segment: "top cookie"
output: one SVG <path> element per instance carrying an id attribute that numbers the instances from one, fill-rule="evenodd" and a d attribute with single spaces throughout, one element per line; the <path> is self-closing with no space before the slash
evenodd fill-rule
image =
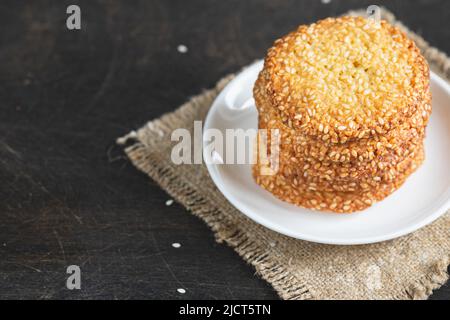
<path id="1" fill-rule="evenodd" d="M 276 41 L 268 53 L 260 76 L 265 77 L 265 90 L 274 108 L 278 109 L 282 119 L 289 126 L 307 135 L 316 136 L 325 142 L 334 143 L 345 143 L 353 139 L 368 138 L 372 136 L 385 134 L 408 120 L 423 103 L 428 95 L 429 87 L 429 70 L 428 65 L 413 41 L 397 28 L 384 21 L 378 22 L 360 17 L 343 17 L 339 18 L 328 18 L 307 26 L 301 26 L 295 31 Z"/>

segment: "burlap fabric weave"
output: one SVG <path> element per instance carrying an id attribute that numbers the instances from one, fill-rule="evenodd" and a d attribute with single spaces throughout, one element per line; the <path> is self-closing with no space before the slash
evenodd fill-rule
<path id="1" fill-rule="evenodd" d="M 171 162 L 170 156 L 173 143 L 170 139 L 171 132 L 178 127 L 193 130 L 193 120 L 203 120 L 214 99 L 221 90 L 234 76 L 230 75 L 220 80 L 215 88 L 199 94 L 173 112 L 151 121 L 138 130 L 118 139 L 119 143 L 129 142 L 125 150 L 129 158 L 137 168 L 147 174 L 174 198 L 195 215 L 203 219 L 215 234 L 218 241 L 228 243 L 248 263 L 252 265 L 260 276 L 271 284 L 282 299 L 426 299 L 437 288 L 448 280 L 447 268 L 450 260 L 450 211 L 432 224 L 413 233 L 397 239 L 377 244 L 354 246 L 336 246 L 319 244 L 293 239 L 267 229 L 248 219 L 230 204 L 214 185 L 204 165 L 176 165 Z M 393 17 L 392 13 L 382 9 L 382 18 L 403 28 L 420 48 L 433 70 L 450 81 L 450 60 L 445 54 L 430 46 L 424 39 L 410 31 Z M 361 10 L 351 14 L 364 14 Z"/>

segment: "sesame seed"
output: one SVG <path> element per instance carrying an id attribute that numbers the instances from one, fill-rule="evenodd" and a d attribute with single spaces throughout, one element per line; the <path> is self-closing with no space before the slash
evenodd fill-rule
<path id="1" fill-rule="evenodd" d="M 186 46 L 182 44 L 181 44 L 177 46 L 177 50 L 179 53 L 183 53 L 183 54 L 188 52 L 188 50 L 187 46 Z"/>

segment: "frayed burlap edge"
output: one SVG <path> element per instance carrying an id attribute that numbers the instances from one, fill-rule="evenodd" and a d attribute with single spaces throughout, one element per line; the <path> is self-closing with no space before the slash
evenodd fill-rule
<path id="1" fill-rule="evenodd" d="M 433 290 L 438 289 L 448 281 L 449 277 L 447 270 L 450 263 L 450 259 L 448 255 L 447 257 L 444 257 L 434 265 L 431 269 L 429 273 L 425 274 L 422 278 L 418 280 L 409 288 L 406 291 L 411 300 L 425 300 L 432 294 Z"/>
<path id="2" fill-rule="evenodd" d="M 190 119 L 194 110 L 193 106 L 200 104 L 211 103 L 229 81 L 235 76 L 229 75 L 219 81 L 215 88 L 207 90 L 191 99 L 174 112 L 166 114 L 159 118 L 150 122 L 145 126 L 137 131 L 133 131 L 117 140 L 117 144 L 124 145 L 131 142 L 131 146 L 125 147 L 125 151 L 134 166 L 148 175 L 173 197 L 195 215 L 203 220 L 214 232 L 216 239 L 219 243 L 225 242 L 235 250 L 245 261 L 253 266 L 258 274 L 265 280 L 270 283 L 281 298 L 289 300 L 326 298 L 316 294 L 313 289 L 289 271 L 286 267 L 271 259 L 268 249 L 247 236 L 240 228 L 229 220 L 228 207 L 218 207 L 214 201 L 206 198 L 198 192 L 194 185 L 180 179 L 179 173 L 159 158 L 157 153 L 148 152 L 149 143 L 157 143 L 162 136 L 170 135 L 174 123 L 182 124 L 183 120 Z M 436 289 L 445 284 L 449 277 L 447 271 L 450 261 L 450 254 L 434 264 L 430 271 L 411 285 L 404 289 L 404 293 L 394 297 L 397 299 L 426 299 Z M 416 43 L 428 61 L 433 71 L 450 80 L 450 60 L 446 54 L 431 46 L 420 36 L 412 32 L 400 22 L 396 20 L 394 15 L 382 7 L 381 12 L 382 18 L 404 30 Z M 365 10 L 349 11 L 349 15 L 365 15 Z M 150 137 L 148 128 L 152 132 Z"/>

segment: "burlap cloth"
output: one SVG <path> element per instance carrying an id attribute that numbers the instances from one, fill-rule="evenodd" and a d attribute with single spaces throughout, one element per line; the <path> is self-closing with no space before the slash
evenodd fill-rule
<path id="1" fill-rule="evenodd" d="M 128 142 L 125 151 L 134 165 L 153 179 L 175 199 L 195 215 L 205 221 L 215 234 L 218 241 L 227 243 L 248 263 L 254 266 L 258 274 L 272 285 L 282 299 L 426 299 L 437 288 L 448 280 L 447 268 L 450 260 L 450 211 L 430 225 L 404 237 L 377 244 L 354 246 L 338 246 L 318 244 L 294 239 L 274 232 L 250 220 L 231 205 L 218 190 L 213 183 L 204 165 L 174 165 L 170 158 L 172 143 L 170 139 L 171 132 L 177 128 L 193 129 L 193 120 L 203 120 L 214 99 L 221 90 L 234 76 L 230 75 L 220 80 L 214 89 L 208 90 L 194 97 L 175 111 L 149 122 L 139 130 L 117 140 L 121 144 Z M 419 36 L 413 33 L 395 19 L 390 12 L 382 9 L 382 18 L 400 26 L 414 39 L 434 71 L 450 80 L 450 60 L 445 54 L 432 47 Z M 352 14 L 363 14 L 359 11 Z"/>

